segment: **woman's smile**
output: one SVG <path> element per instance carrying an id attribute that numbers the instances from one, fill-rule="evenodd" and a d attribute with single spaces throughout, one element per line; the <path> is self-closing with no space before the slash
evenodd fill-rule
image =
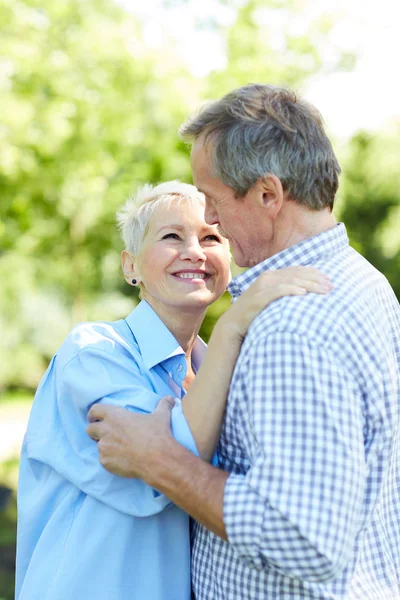
<path id="1" fill-rule="evenodd" d="M 171 274 L 174 278 L 184 282 L 184 283 L 197 284 L 202 284 L 212 276 L 204 270 L 194 270 L 196 269 L 188 271 L 186 270 L 178 271 Z"/>

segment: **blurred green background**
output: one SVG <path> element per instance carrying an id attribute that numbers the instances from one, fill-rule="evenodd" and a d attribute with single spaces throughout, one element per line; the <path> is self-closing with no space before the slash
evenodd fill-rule
<path id="1" fill-rule="evenodd" d="M 12 600 L 15 532 L 15 493 L 18 464 L 18 447 L 6 434 L 15 431 L 18 439 L 22 436 L 33 392 L 55 350 L 75 322 L 97 319 L 106 320 L 124 317 L 138 300 L 120 274 L 119 255 L 122 248 L 115 224 L 115 213 L 126 197 L 142 183 L 174 179 L 191 181 L 188 147 L 177 139 L 177 127 L 205 100 L 219 97 L 233 88 L 252 81 L 289 85 L 302 92 L 318 73 L 352 71 L 357 63 L 357 55 L 328 42 L 336 17 L 322 12 L 296 32 L 284 25 L 298 20 L 306 3 L 274 0 L 228 2 L 213 0 L 215 7 L 230 9 L 230 19 L 212 18 L 212 10 L 194 20 L 195 29 L 220 39 L 224 60 L 199 77 L 178 54 L 173 39 L 151 36 L 138 8 L 105 0 L 0 0 L 0 108 L 0 281 L 0 422 L 3 444 L 0 448 L 0 600 Z M 399 120 L 394 119 L 382 130 L 354 132 L 350 139 L 340 140 L 330 131 L 343 171 L 336 210 L 337 217 L 345 221 L 353 246 L 386 275 L 400 298 L 400 219 Z M 230 303 L 226 295 L 210 309 L 201 333 L 207 339 L 218 316 Z M 281 23 L 279 53 L 267 20 L 256 17 L 261 8 Z M 160 1 L 165 14 L 190 0 Z M 329 61 L 323 50 L 329 45 Z"/>

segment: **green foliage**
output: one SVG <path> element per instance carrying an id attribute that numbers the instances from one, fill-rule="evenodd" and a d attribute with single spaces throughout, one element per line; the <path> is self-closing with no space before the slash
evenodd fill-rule
<path id="1" fill-rule="evenodd" d="M 15 557 L 15 537 L 17 514 L 16 498 L 13 494 L 5 510 L 0 510 L 0 600 L 14 600 L 14 583 L 15 577 L 14 573 Z M 0 478 L 0 487 L 2 482 Z"/>
<path id="2" fill-rule="evenodd" d="M 341 198 L 338 209 L 339 216 L 345 223 L 353 246 L 379 270 L 384 273 L 389 280 L 398 298 L 400 298 L 400 176 L 398 164 L 400 152 L 400 123 L 391 132 L 373 136 L 366 133 L 358 133 L 350 142 L 347 158 L 344 165 Z"/>
<path id="3" fill-rule="evenodd" d="M 217 97 L 235 88 L 250 82 L 266 82 L 277 85 L 284 85 L 296 89 L 317 72 L 351 68 L 353 64 L 353 57 L 343 54 L 326 36 L 334 23 L 322 12 L 315 15 L 313 19 L 306 18 L 308 0 L 297 1 L 291 0 L 271 0 L 264 2 L 257 0 L 249 0 L 241 5 L 234 23 L 226 32 L 227 67 L 223 72 L 215 71 L 209 76 L 209 98 Z M 329 48 L 330 61 L 322 59 L 323 50 L 326 52 Z"/>
<path id="4" fill-rule="evenodd" d="M 115 213 L 126 197 L 142 182 L 191 178 L 187 148 L 176 136 L 177 127 L 205 98 L 216 97 L 248 81 L 263 81 L 300 87 L 317 71 L 351 67 L 352 58 L 331 47 L 328 63 L 321 52 L 331 24 L 322 13 L 310 22 L 302 17 L 307 0 L 221 1 L 239 7 L 234 25 L 219 32 L 226 40 L 228 66 L 221 72 L 213 72 L 203 81 L 196 80 L 181 64 L 169 45 L 152 50 L 146 43 L 140 21 L 110 0 L 0 0 L 0 22 L 7 25 L 0 38 L 0 90 L 2 98 L 0 116 L 0 277 L 3 285 L 0 297 L 0 388 L 34 388 L 56 348 L 74 324 L 85 319 L 116 319 L 128 313 L 138 299 L 120 275 L 119 254 L 122 246 L 115 225 Z M 352 239 L 362 252 L 397 285 L 398 259 L 398 184 L 395 164 L 396 142 L 355 139 L 345 163 L 341 213 L 348 225 Z M 226 296 L 209 310 L 201 332 L 207 340 L 216 319 L 229 303 Z"/>
<path id="5" fill-rule="evenodd" d="M 206 318 L 205 319 L 200 330 L 200 335 L 204 341 L 208 342 L 215 324 L 218 320 L 219 316 L 225 312 L 229 308 L 231 301 L 231 296 L 227 292 L 212 305 L 208 309 Z"/>

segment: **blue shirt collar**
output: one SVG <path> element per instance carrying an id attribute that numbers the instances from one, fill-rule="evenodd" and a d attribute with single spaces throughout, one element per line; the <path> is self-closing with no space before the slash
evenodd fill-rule
<path id="1" fill-rule="evenodd" d="M 255 280 L 261 273 L 267 270 L 274 270 L 290 266 L 306 266 L 313 263 L 320 257 L 326 254 L 335 254 L 349 245 L 349 241 L 344 223 L 339 223 L 335 226 L 327 231 L 306 239 L 299 243 L 284 250 L 279 253 L 268 258 L 262 262 L 250 268 L 233 279 L 228 286 L 228 290 L 234 300 L 245 291 Z"/>
<path id="2" fill-rule="evenodd" d="M 173 335 L 150 305 L 143 299 L 125 319 L 138 344 L 145 366 L 149 369 L 160 363 L 173 357 L 185 354 L 183 350 Z M 197 371 L 204 356 L 207 346 L 198 335 L 192 351 L 192 362 L 195 369 Z"/>

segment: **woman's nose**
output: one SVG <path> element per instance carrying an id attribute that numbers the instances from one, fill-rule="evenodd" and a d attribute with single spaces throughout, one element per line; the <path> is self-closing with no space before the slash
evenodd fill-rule
<path id="1" fill-rule="evenodd" d="M 206 261 L 206 256 L 204 250 L 199 242 L 198 238 L 191 238 L 186 241 L 181 252 L 181 259 L 186 260 L 197 261 L 201 260 L 202 261 Z"/>

